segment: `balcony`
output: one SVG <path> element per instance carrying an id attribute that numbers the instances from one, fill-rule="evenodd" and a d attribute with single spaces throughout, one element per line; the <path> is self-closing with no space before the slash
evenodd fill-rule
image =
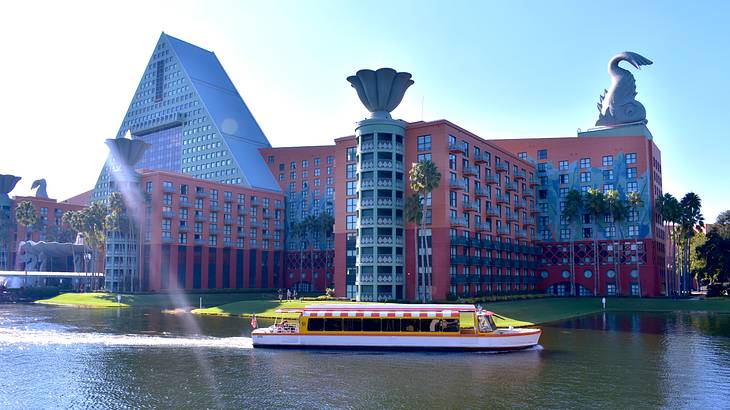
<path id="1" fill-rule="evenodd" d="M 504 184 L 505 190 L 505 191 L 510 192 L 516 192 L 518 189 L 517 184 L 513 182 L 508 182 Z"/>
<path id="2" fill-rule="evenodd" d="M 187 225 L 182 225 L 178 227 L 178 231 L 182 233 L 187 232 L 188 232 L 189 229 Z"/>
<path id="3" fill-rule="evenodd" d="M 518 170 L 515 174 L 514 172 L 513 178 L 516 180 L 525 180 L 526 178 L 526 172 L 523 170 Z"/>
<path id="4" fill-rule="evenodd" d="M 527 216 L 523 218 L 523 225 L 528 226 L 535 226 L 535 218 L 530 216 Z"/>
<path id="5" fill-rule="evenodd" d="M 450 259 L 450 263 L 453 265 L 464 265 L 468 264 L 469 260 L 469 257 L 464 255 L 452 255 Z"/>
<path id="6" fill-rule="evenodd" d="M 219 207 L 217 203 L 215 203 L 211 202 L 209 207 L 211 211 L 218 211 L 219 209 Z"/>
<path id="7" fill-rule="evenodd" d="M 475 188 L 474 192 L 476 197 L 484 197 L 488 199 L 490 199 L 489 191 L 486 188 L 482 187 L 477 187 L 479 188 Z"/>
<path id="8" fill-rule="evenodd" d="M 187 196 L 181 196 L 179 202 L 179 206 L 184 208 L 188 208 L 192 205 L 191 204 Z"/>
<path id="9" fill-rule="evenodd" d="M 162 211 L 162 213 L 161 213 L 163 218 L 171 218 L 175 217 L 175 212 L 168 210 L 164 210 L 166 211 Z"/>
<path id="10" fill-rule="evenodd" d="M 385 150 L 389 151 L 393 150 L 393 143 L 389 142 L 378 142 L 376 146 L 377 148 L 377 150 L 381 151 Z"/>
<path id="11" fill-rule="evenodd" d="M 380 225 L 392 225 L 393 223 L 393 218 L 391 217 L 378 217 L 376 221 L 377 224 Z"/>
<path id="12" fill-rule="evenodd" d="M 463 202 L 463 209 L 468 212 L 478 212 L 479 210 L 479 205 L 477 201 L 467 201 Z"/>
<path id="13" fill-rule="evenodd" d="M 492 185 L 499 184 L 499 176 L 497 175 L 489 174 L 491 175 L 487 175 L 485 179 L 487 184 Z"/>
<path id="14" fill-rule="evenodd" d="M 217 226 L 209 226 L 208 232 L 211 234 L 215 234 L 218 233 L 218 229 Z"/>
<path id="15" fill-rule="evenodd" d="M 237 237 L 240 238 L 244 238 L 245 236 L 245 232 L 242 230 L 238 230 L 237 233 Z"/>
<path id="16" fill-rule="evenodd" d="M 475 176 L 479 174 L 479 166 L 470 165 L 465 167 L 464 167 L 462 171 L 463 175 L 468 176 Z"/>
<path id="17" fill-rule="evenodd" d="M 281 210 L 285 209 L 285 206 L 283 202 L 281 201 L 276 201 L 275 204 L 274 208 L 277 209 Z"/>
<path id="18" fill-rule="evenodd" d="M 475 229 L 476 229 L 483 232 L 490 232 L 491 230 L 491 224 L 485 223 L 480 223 L 475 225 Z"/>
<path id="19" fill-rule="evenodd" d="M 206 221 L 206 219 L 204 215 L 202 214 L 196 214 L 194 218 L 195 218 L 195 221 L 201 222 Z"/>
<path id="20" fill-rule="evenodd" d="M 260 200 L 256 198 L 252 198 L 250 202 L 250 206 L 253 207 L 258 207 L 260 204 Z"/>
<path id="21" fill-rule="evenodd" d="M 506 221 L 512 223 L 519 223 L 519 219 L 518 215 L 514 214 L 511 214 L 507 216 Z"/>
<path id="22" fill-rule="evenodd" d="M 362 226 L 371 226 L 375 224 L 375 219 L 372 217 L 363 217 L 359 218 L 359 225 Z"/>
<path id="23" fill-rule="evenodd" d="M 514 203 L 515 208 L 522 209 L 526 209 L 527 207 L 527 202 L 523 200 L 519 200 Z"/>
<path id="24" fill-rule="evenodd" d="M 497 203 L 508 204 L 509 202 L 509 197 L 508 195 L 498 194 L 497 193 L 496 198 Z"/>
<path id="25" fill-rule="evenodd" d="M 449 186 L 451 189 L 462 190 L 466 188 L 465 185 L 464 181 L 460 180 L 451 179 L 449 182 Z"/>
<path id="26" fill-rule="evenodd" d="M 469 246 L 470 244 L 469 238 L 467 238 L 462 236 L 458 236 L 456 237 L 452 237 L 450 241 L 451 245 L 460 246 Z"/>
<path id="27" fill-rule="evenodd" d="M 163 192 L 168 193 L 176 193 L 176 190 L 174 186 L 172 185 L 163 185 Z"/>
<path id="28" fill-rule="evenodd" d="M 530 186 L 534 188 L 534 187 L 539 185 L 540 183 L 539 179 L 533 176 L 529 178 L 529 182 Z"/>
<path id="29" fill-rule="evenodd" d="M 359 164 L 359 170 L 370 170 L 374 168 L 375 164 L 376 163 L 372 160 L 364 160 L 366 161 L 361 161 Z"/>
<path id="30" fill-rule="evenodd" d="M 261 225 L 261 223 L 259 221 L 255 220 L 251 220 L 250 219 L 249 226 L 253 228 L 260 227 Z"/>
<path id="31" fill-rule="evenodd" d="M 466 218 L 460 217 L 451 217 L 450 220 L 450 225 L 452 226 L 456 226 L 467 227 L 468 225 Z"/>
<path id="32" fill-rule="evenodd" d="M 510 234 L 510 229 L 507 227 L 500 227 L 496 229 L 496 233 L 501 236 L 509 236 Z"/>
<path id="33" fill-rule="evenodd" d="M 359 208 L 367 208 L 374 207 L 375 205 L 375 200 L 372 198 L 364 198 L 359 201 Z"/>
<path id="34" fill-rule="evenodd" d="M 395 151 L 398 153 L 402 153 L 404 152 L 404 148 L 402 143 L 396 143 L 395 146 Z"/>
<path id="35" fill-rule="evenodd" d="M 500 216 L 500 211 L 496 208 L 488 208 L 487 211 L 487 215 L 491 217 L 495 217 L 499 218 L 501 215 Z"/>
<path id="36" fill-rule="evenodd" d="M 377 179 L 377 187 L 380 188 L 389 188 L 393 186 L 393 179 L 384 178 L 381 178 Z"/>
<path id="37" fill-rule="evenodd" d="M 534 198 L 534 190 L 532 189 L 526 189 L 524 190 L 523 191 L 523 196 L 529 198 Z"/>
<path id="38" fill-rule="evenodd" d="M 529 209 L 531 213 L 536 214 L 541 212 L 539 208 L 534 206 L 531 206 Z"/>
<path id="39" fill-rule="evenodd" d="M 449 152 L 454 153 L 458 153 L 458 152 L 462 153 L 462 154 L 466 152 L 466 147 L 464 143 L 462 142 L 450 142 L 448 148 L 449 148 Z"/>
<path id="40" fill-rule="evenodd" d="M 515 236 L 520 239 L 527 239 L 527 231 L 523 229 L 521 229 L 515 231 Z"/>
<path id="41" fill-rule="evenodd" d="M 362 143 L 358 145 L 358 151 L 361 152 L 370 152 L 374 151 L 375 147 L 375 144 L 371 142 L 365 142 L 367 143 Z"/>
<path id="42" fill-rule="evenodd" d="M 487 152 L 482 151 L 477 155 L 474 156 L 474 162 L 477 163 L 488 163 L 490 158 L 489 159 L 490 154 Z"/>
<path id="43" fill-rule="evenodd" d="M 206 241 L 203 239 L 195 239 L 194 242 L 195 245 L 199 246 L 206 245 Z"/>
<path id="44" fill-rule="evenodd" d="M 509 166 L 508 164 L 504 162 L 500 162 L 500 163 L 496 165 L 496 168 L 497 172 L 502 173 L 502 172 L 507 173 L 509 172 Z"/>
<path id="45" fill-rule="evenodd" d="M 195 194 L 196 198 L 205 198 L 209 195 L 202 189 L 198 190 L 196 190 Z"/>

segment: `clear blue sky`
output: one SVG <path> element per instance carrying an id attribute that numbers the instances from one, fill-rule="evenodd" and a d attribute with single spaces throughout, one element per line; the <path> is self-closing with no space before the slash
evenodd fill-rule
<path id="1" fill-rule="evenodd" d="M 446 118 L 486 138 L 576 136 L 576 128 L 588 128 L 597 120 L 596 99 L 609 82 L 605 65 L 612 55 L 623 50 L 637 51 L 655 62 L 636 73 L 639 99 L 647 109 L 650 128 L 663 155 L 664 189 L 678 197 L 691 190 L 701 195 L 708 222 L 730 206 L 730 185 L 726 180 L 730 142 L 726 122 L 730 114 L 730 22 L 730 2 L 613 1 L 609 2 L 546 1 L 452 2 L 399 1 L 195 2 L 43 2 L 25 1 L 0 4 L 0 31 L 4 56 L 0 71 L 3 82 L 0 110 L 3 125 L 0 152 L 0 172 L 24 176 L 13 195 L 29 194 L 32 179 L 47 177 L 49 195 L 62 199 L 92 187 L 107 153 L 102 141 L 115 135 L 161 30 L 215 52 L 274 146 L 331 143 L 334 137 L 349 135 L 365 113 L 345 77 L 362 68 L 388 66 L 413 73 L 415 83 L 394 115 L 412 121 L 423 119 Z"/>

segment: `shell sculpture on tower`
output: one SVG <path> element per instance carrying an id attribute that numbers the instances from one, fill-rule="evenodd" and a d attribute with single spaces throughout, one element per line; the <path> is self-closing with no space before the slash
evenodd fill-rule
<path id="1" fill-rule="evenodd" d="M 630 52 L 623 52 L 614 56 L 608 63 L 608 72 L 612 81 L 610 88 L 600 96 L 597 105 L 599 116 L 596 126 L 615 126 L 636 123 L 646 123 L 646 111 L 643 105 L 634 99 L 637 94 L 635 80 L 630 71 L 619 67 L 618 63 L 625 60 L 639 70 L 641 66 L 654 64 L 652 61 L 636 53 Z"/>
<path id="2" fill-rule="evenodd" d="M 371 114 L 370 118 L 391 119 L 390 113 L 400 104 L 408 87 L 414 84 L 411 74 L 406 72 L 398 72 L 391 68 L 381 68 L 375 71 L 367 69 L 360 70 L 353 76 L 347 77 L 347 81 L 355 88 L 361 101 Z"/>
<path id="3" fill-rule="evenodd" d="M 109 148 L 113 158 L 121 165 L 131 168 L 141 160 L 145 151 L 150 147 L 150 144 L 138 139 L 132 139 L 129 133 L 123 138 L 106 139 L 105 143 Z"/>

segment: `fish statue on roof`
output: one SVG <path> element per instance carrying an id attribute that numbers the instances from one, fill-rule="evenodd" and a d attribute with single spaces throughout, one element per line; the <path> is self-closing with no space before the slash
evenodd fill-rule
<path id="1" fill-rule="evenodd" d="M 616 55 L 608 62 L 608 72 L 612 80 L 611 85 L 599 98 L 597 105 L 599 116 L 595 126 L 614 126 L 633 123 L 646 123 L 646 111 L 643 105 L 634 98 L 637 94 L 635 79 L 631 72 L 619 66 L 620 61 L 626 61 L 639 70 L 641 66 L 654 64 L 653 62 L 639 54 L 627 51 Z"/>

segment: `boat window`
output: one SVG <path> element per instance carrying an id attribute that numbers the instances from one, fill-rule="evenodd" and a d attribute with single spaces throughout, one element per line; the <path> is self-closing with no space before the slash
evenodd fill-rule
<path id="1" fill-rule="evenodd" d="M 308 321 L 307 328 L 308 331 L 323 331 L 324 329 L 324 319 L 312 318 L 311 317 Z"/>
<path id="2" fill-rule="evenodd" d="M 325 318 L 324 329 L 326 331 L 342 331 L 342 319 L 340 318 L 327 318 L 326 320 Z"/>
<path id="3" fill-rule="evenodd" d="M 343 319 L 343 329 L 346 331 L 358 331 L 356 332 L 362 331 L 363 324 L 363 320 L 358 318 L 359 319 L 355 319 L 345 318 L 347 319 Z"/>
<path id="4" fill-rule="evenodd" d="M 381 320 L 379 319 L 363 319 L 363 331 L 370 332 L 380 332 L 381 330 Z"/>
<path id="5" fill-rule="evenodd" d="M 441 323 L 443 332 L 459 332 L 459 321 L 456 319 L 444 319 Z"/>
<path id="6" fill-rule="evenodd" d="M 415 332 L 419 330 L 420 328 L 420 320 L 418 319 L 402 319 L 401 322 L 401 331 L 406 332 Z"/>
<path id="7" fill-rule="evenodd" d="M 482 332 L 490 332 L 494 330 L 493 321 L 491 320 L 491 316 L 481 315 L 480 314 L 478 322 L 479 326 L 479 331 Z"/>
<path id="8" fill-rule="evenodd" d="M 400 319 L 381 319 L 382 323 L 382 331 L 385 332 L 399 332 L 400 330 Z"/>

